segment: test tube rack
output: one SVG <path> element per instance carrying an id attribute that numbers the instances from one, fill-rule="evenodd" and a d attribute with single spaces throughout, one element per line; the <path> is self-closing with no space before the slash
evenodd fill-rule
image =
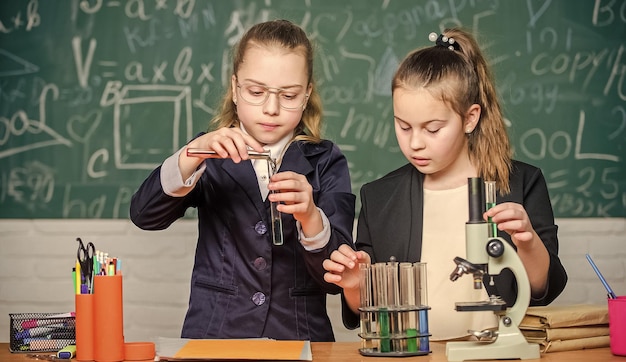
<path id="1" fill-rule="evenodd" d="M 361 305 L 359 309 L 360 313 L 361 330 L 358 334 L 362 341 L 359 353 L 365 356 L 379 356 L 394 357 L 428 355 L 430 351 L 428 321 L 428 312 L 431 308 L 427 306 L 426 291 L 426 263 L 398 263 L 393 260 L 387 263 L 359 264 L 360 274 Z"/>

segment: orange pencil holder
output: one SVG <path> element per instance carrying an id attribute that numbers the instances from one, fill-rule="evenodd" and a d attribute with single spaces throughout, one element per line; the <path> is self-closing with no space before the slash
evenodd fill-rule
<path id="1" fill-rule="evenodd" d="M 75 327 L 76 357 L 77 361 L 94 361 L 94 294 L 77 294 L 75 297 Z"/>
<path id="2" fill-rule="evenodd" d="M 94 346 L 94 360 L 98 362 L 111 362 L 124 361 L 125 357 L 124 347 L 125 348 L 123 329 L 123 310 L 122 275 L 111 275 L 109 276 L 99 275 L 94 277 L 94 292 L 93 297 L 94 317 L 93 334 L 95 343 Z"/>

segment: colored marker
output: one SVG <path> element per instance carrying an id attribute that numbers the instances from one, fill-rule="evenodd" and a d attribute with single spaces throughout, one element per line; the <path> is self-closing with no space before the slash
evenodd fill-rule
<path id="1" fill-rule="evenodd" d="M 22 329 L 26 329 L 44 326 L 49 326 L 47 325 L 63 323 L 67 321 L 58 318 L 70 318 L 75 316 L 75 312 L 66 313 L 48 316 L 44 318 L 38 319 L 32 319 L 24 321 L 21 324 Z"/>
<path id="2" fill-rule="evenodd" d="M 74 345 L 69 345 L 58 351 L 57 356 L 58 358 L 65 359 L 70 359 L 74 357 L 76 352 L 76 346 Z"/>
<path id="3" fill-rule="evenodd" d="M 50 340 L 32 340 L 29 345 L 29 350 L 33 351 L 40 350 L 59 350 L 63 348 L 69 344 L 75 343 L 75 339 L 52 339 Z"/>
<path id="4" fill-rule="evenodd" d="M 615 293 L 613 291 L 591 258 L 589 254 L 585 254 L 588 261 L 597 275 L 604 286 L 608 293 L 608 297 L 611 299 L 615 299 L 616 297 Z"/>
<path id="5" fill-rule="evenodd" d="M 53 332 L 49 334 L 37 337 L 29 338 L 25 338 L 22 340 L 22 344 L 28 344 L 32 341 L 35 340 L 40 340 L 63 339 L 67 339 L 75 336 L 75 331 L 72 329 L 66 328 L 68 329 L 61 329 L 60 328 L 58 332 Z"/>
<path id="6" fill-rule="evenodd" d="M 80 287 L 82 283 L 80 262 L 77 259 L 75 267 L 75 272 L 74 276 L 75 280 L 75 294 L 81 294 L 81 287 Z"/>
<path id="7" fill-rule="evenodd" d="M 46 327 L 38 327 L 24 330 L 15 334 L 15 339 L 22 339 L 35 337 L 44 336 L 53 332 L 58 331 L 59 328 L 64 328 L 66 324 L 60 323 L 58 324 L 50 325 Z"/>

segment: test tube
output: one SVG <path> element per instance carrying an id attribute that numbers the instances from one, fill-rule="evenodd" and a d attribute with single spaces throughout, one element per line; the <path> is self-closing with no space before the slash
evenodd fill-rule
<path id="1" fill-rule="evenodd" d="M 419 302 L 420 306 L 428 306 L 427 283 L 427 264 L 424 262 L 417 262 L 413 264 L 413 270 L 414 270 L 417 289 L 416 292 L 416 302 Z"/>
<path id="2" fill-rule="evenodd" d="M 200 148 L 187 148 L 186 151 L 187 156 L 193 157 L 208 158 L 222 158 L 216 151 Z M 263 152 L 259 152 L 248 150 L 248 157 L 251 159 L 270 159 L 270 151 Z"/>
<path id="3" fill-rule="evenodd" d="M 272 226 L 272 239 L 274 245 L 283 245 L 284 239 L 283 237 L 282 220 L 280 211 L 277 208 L 279 202 L 274 202 L 270 201 L 271 222 Z M 270 157 L 266 158 L 268 170 L 268 174 L 270 177 L 276 173 L 276 164 L 275 160 Z M 278 192 L 274 190 L 270 190 L 269 193 L 273 194 Z"/>
<path id="4" fill-rule="evenodd" d="M 398 262 L 392 260 L 387 263 L 385 267 L 386 271 L 387 287 L 387 304 L 392 307 L 389 316 L 389 332 L 391 337 L 396 337 L 402 332 L 402 325 L 400 315 L 398 308 L 400 304 L 399 282 L 398 275 Z M 391 351 L 398 352 L 402 350 L 401 340 L 396 338 L 391 338 Z"/>
<path id="5" fill-rule="evenodd" d="M 370 264 L 360 263 L 359 265 L 360 279 L 360 304 L 361 308 L 360 317 L 360 321 L 362 341 L 362 348 L 369 350 L 373 349 L 372 339 L 370 337 L 372 333 L 372 313 L 371 308 L 373 304 L 372 297 L 372 287 L 371 268 Z"/>
<path id="6" fill-rule="evenodd" d="M 360 304 L 362 308 L 367 308 L 372 306 L 371 284 L 371 269 L 370 264 L 363 263 L 359 263 L 360 279 Z"/>
<path id="7" fill-rule="evenodd" d="M 414 267 L 415 276 L 417 283 L 417 290 L 416 299 L 419 299 L 420 307 L 418 314 L 418 326 L 420 338 L 419 351 L 424 352 L 430 352 L 429 341 L 429 337 L 428 308 L 425 307 L 428 305 L 427 288 L 427 264 L 423 262 L 415 262 Z"/>
<path id="8" fill-rule="evenodd" d="M 375 263 L 373 266 L 373 279 L 375 288 L 374 291 L 376 300 L 378 320 L 379 348 L 379 352 L 390 352 L 391 350 L 389 336 L 389 321 L 388 298 L 387 294 L 388 290 L 386 284 L 386 263 Z"/>
<path id="9" fill-rule="evenodd" d="M 417 288 L 413 263 L 404 262 L 399 264 L 400 274 L 400 297 L 401 307 L 407 310 L 402 313 L 402 321 L 405 333 L 407 337 L 412 337 L 417 336 L 417 313 L 414 309 L 416 305 L 416 296 Z M 406 352 L 418 352 L 417 338 L 406 338 Z"/>
<path id="10" fill-rule="evenodd" d="M 496 181 L 485 181 L 485 192 L 486 210 L 488 210 L 496 205 Z M 489 227 L 488 232 L 488 237 L 497 237 L 497 224 L 492 221 L 491 217 L 489 217 L 488 220 Z"/>

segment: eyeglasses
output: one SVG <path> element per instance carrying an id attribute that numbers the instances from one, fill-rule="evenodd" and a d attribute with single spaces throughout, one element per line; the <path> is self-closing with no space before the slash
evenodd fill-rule
<path id="1" fill-rule="evenodd" d="M 275 88 L 257 84 L 243 84 L 237 83 L 240 98 L 250 105 L 262 105 L 266 103 L 270 94 L 276 94 L 278 101 L 280 107 L 286 110 L 294 110 L 302 107 L 305 103 L 308 97 L 305 91 L 299 87 L 293 90 L 291 89 Z"/>

